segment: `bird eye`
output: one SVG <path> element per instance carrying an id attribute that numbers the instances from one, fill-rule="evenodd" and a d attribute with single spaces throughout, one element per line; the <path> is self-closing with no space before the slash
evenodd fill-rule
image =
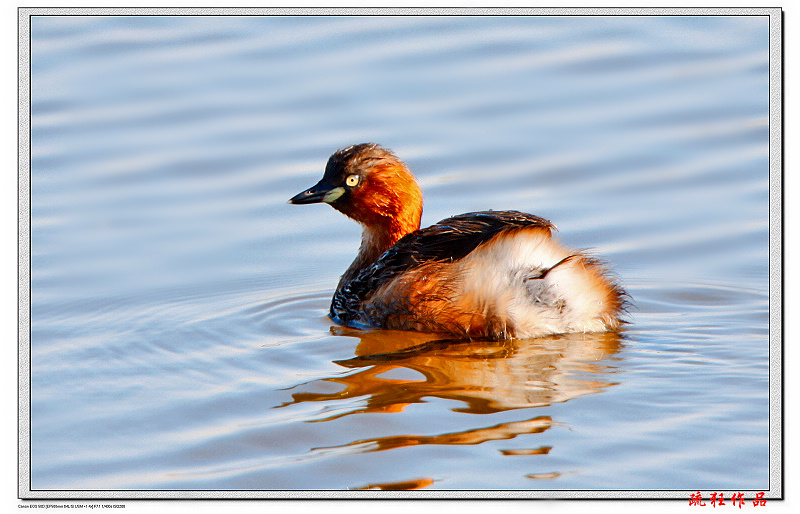
<path id="1" fill-rule="evenodd" d="M 350 187 L 355 187 L 359 182 L 359 176 L 354 174 L 353 175 L 349 175 L 346 179 L 346 185 Z"/>

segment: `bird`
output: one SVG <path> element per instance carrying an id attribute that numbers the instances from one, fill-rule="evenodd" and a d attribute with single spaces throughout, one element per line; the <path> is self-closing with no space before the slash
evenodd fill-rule
<path id="1" fill-rule="evenodd" d="M 361 245 L 354 261 L 341 276 L 331 302 L 329 316 L 336 323 L 354 328 L 404 330 L 446 335 L 454 339 L 485 340 L 527 339 L 568 333 L 617 331 L 624 322 L 628 295 L 605 263 L 585 251 L 565 248 L 551 236 L 556 226 L 542 217 L 513 210 L 472 212 L 449 217 L 431 226 L 420 229 L 423 201 L 422 191 L 407 165 L 390 150 L 375 143 L 360 143 L 335 151 L 327 162 L 321 181 L 291 198 L 288 203 L 299 205 L 325 203 L 362 225 Z"/>

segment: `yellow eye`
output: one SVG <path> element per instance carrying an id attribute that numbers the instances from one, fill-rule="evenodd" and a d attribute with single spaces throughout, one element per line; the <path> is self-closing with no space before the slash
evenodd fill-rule
<path id="1" fill-rule="evenodd" d="M 359 176 L 354 174 L 353 175 L 349 175 L 346 179 L 346 185 L 350 187 L 355 187 L 359 182 Z"/>

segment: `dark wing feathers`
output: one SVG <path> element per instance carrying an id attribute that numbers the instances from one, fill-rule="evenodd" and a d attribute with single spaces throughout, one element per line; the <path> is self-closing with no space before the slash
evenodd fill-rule
<path id="1" fill-rule="evenodd" d="M 399 274 L 428 262 L 453 262 L 463 258 L 482 244 L 489 241 L 502 232 L 534 227 L 539 227 L 551 230 L 555 228 L 553 224 L 547 220 L 530 214 L 514 211 L 486 211 L 463 214 L 445 219 L 434 225 L 408 234 L 387 250 L 377 261 L 360 272 L 356 278 L 335 293 L 331 306 L 331 316 L 343 322 L 353 321 L 350 318 L 357 314 L 362 301 L 372 292 Z"/>
<path id="2" fill-rule="evenodd" d="M 456 261 L 466 256 L 481 244 L 490 240 L 503 231 L 534 226 L 544 227 L 550 229 L 554 228 L 550 222 L 542 218 L 528 214 L 512 211 L 488 211 L 463 214 L 449 218 L 427 228 L 419 230 L 405 236 L 382 255 L 375 264 L 386 267 L 397 268 L 398 273 L 427 261 Z"/>

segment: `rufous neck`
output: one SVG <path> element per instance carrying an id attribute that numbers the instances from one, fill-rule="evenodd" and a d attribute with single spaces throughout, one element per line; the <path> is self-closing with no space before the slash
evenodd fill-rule
<path id="1" fill-rule="evenodd" d="M 421 208 L 416 212 L 409 212 L 405 215 L 386 219 L 386 223 L 362 224 L 363 228 L 361 245 L 357 257 L 342 277 L 340 287 L 354 279 L 361 270 L 371 265 L 385 252 L 407 234 L 418 230 L 420 226 Z"/>
<path id="2" fill-rule="evenodd" d="M 346 202 L 331 204 L 337 209 L 361 224 L 363 229 L 361 246 L 357 257 L 345 274 L 340 285 L 354 279 L 360 270 L 372 264 L 387 250 L 404 236 L 419 229 L 423 203 L 422 192 L 413 176 L 402 162 L 391 155 L 374 164 L 365 175 L 360 185 L 354 189 Z"/>
<path id="3" fill-rule="evenodd" d="M 417 229 L 409 230 L 403 230 L 399 227 L 389 230 L 382 227 L 371 227 L 365 226 L 362 233 L 362 239 L 359 254 L 360 260 L 366 263 L 372 263 L 406 234 Z"/>

